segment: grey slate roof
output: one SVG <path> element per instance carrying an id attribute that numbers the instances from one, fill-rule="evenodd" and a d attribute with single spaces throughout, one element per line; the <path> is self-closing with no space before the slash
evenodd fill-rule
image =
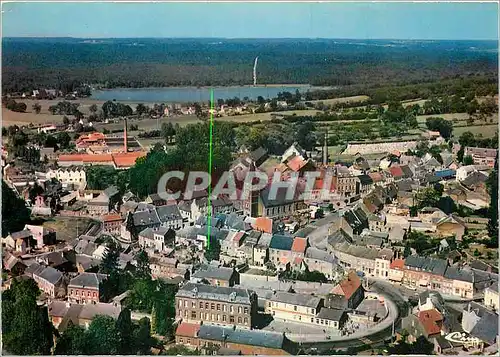
<path id="1" fill-rule="evenodd" d="M 483 341 L 488 343 L 490 345 L 494 344 L 498 335 L 498 315 L 490 312 L 483 315 L 473 328 L 470 333 L 471 336 L 476 337 Z"/>
<path id="2" fill-rule="evenodd" d="M 233 302 L 237 303 L 250 305 L 252 296 L 254 295 L 254 292 L 250 290 L 227 287 L 216 287 L 208 285 L 191 283 L 187 283 L 177 291 L 176 297 L 187 297 L 192 298 L 197 297 L 209 300 Z"/>
<path id="3" fill-rule="evenodd" d="M 270 248 L 280 250 L 291 250 L 293 243 L 293 239 L 291 236 L 287 236 L 276 234 L 272 237 L 269 247 Z"/>
<path id="4" fill-rule="evenodd" d="M 167 222 L 173 220 L 178 220 L 182 219 L 179 209 L 176 205 L 162 205 L 164 206 L 159 206 L 156 208 L 157 214 L 159 218 L 162 223 Z"/>
<path id="5" fill-rule="evenodd" d="M 462 185 L 466 186 L 467 187 L 473 186 L 487 181 L 488 176 L 478 171 L 475 171 L 464 179 L 465 180 L 461 181 Z"/>
<path id="6" fill-rule="evenodd" d="M 38 273 L 33 274 L 36 275 L 54 285 L 58 283 L 62 277 L 63 275 L 61 272 L 51 267 L 46 267 L 45 269 Z"/>
<path id="7" fill-rule="evenodd" d="M 119 193 L 119 191 L 116 186 L 110 186 L 104 190 L 103 193 L 109 198 L 111 198 Z"/>
<path id="8" fill-rule="evenodd" d="M 44 268 L 43 266 L 36 262 L 35 262 L 31 264 L 25 269 L 25 275 L 34 275 L 32 274 L 38 275 Z"/>
<path id="9" fill-rule="evenodd" d="M 437 275 L 444 275 L 447 267 L 447 261 L 439 259 L 435 259 L 413 255 L 410 255 L 405 260 L 405 266 L 417 268 L 427 272 L 430 272 Z"/>
<path id="10" fill-rule="evenodd" d="M 314 247 L 308 247 L 305 253 L 305 258 L 317 260 L 331 263 L 335 263 L 335 259 L 333 255 L 323 250 L 318 249 Z"/>
<path id="11" fill-rule="evenodd" d="M 328 244 L 333 245 L 344 243 L 351 243 L 352 241 L 351 237 L 342 229 L 341 229 L 330 235 L 328 237 Z"/>
<path id="12" fill-rule="evenodd" d="M 324 307 L 323 307 L 317 315 L 316 317 L 322 319 L 324 319 L 334 321 L 340 321 L 345 313 L 345 311 L 344 310 L 336 309 L 332 309 Z"/>
<path id="13" fill-rule="evenodd" d="M 30 230 L 26 229 L 21 231 L 11 233 L 10 236 L 15 240 L 21 238 L 21 239 L 30 237 L 32 234 Z"/>
<path id="14" fill-rule="evenodd" d="M 279 187 L 275 196 L 272 200 L 270 197 L 270 186 L 265 187 L 260 193 L 260 195 L 263 205 L 267 208 L 279 206 L 289 204 L 300 201 L 300 200 L 293 198 L 287 200 L 287 187 Z"/>
<path id="15" fill-rule="evenodd" d="M 139 235 L 139 236 L 144 237 L 152 240 L 155 234 L 158 235 L 164 236 L 168 233 L 169 229 L 170 228 L 164 227 L 158 227 L 154 228 L 147 228 L 140 232 Z"/>
<path id="16" fill-rule="evenodd" d="M 373 179 L 368 175 L 359 175 L 358 177 L 357 175 L 359 182 L 360 180 L 361 185 L 369 185 L 373 184 Z"/>
<path id="17" fill-rule="evenodd" d="M 80 274 L 74 278 L 70 280 L 68 286 L 77 287 L 94 288 L 99 289 L 99 285 L 106 277 L 106 276 L 102 274 L 90 273 L 85 273 L 85 272 Z"/>
<path id="18" fill-rule="evenodd" d="M 156 212 L 156 210 L 153 209 L 149 210 L 137 211 L 132 214 L 133 220 L 133 222 L 135 226 L 151 225 L 160 225 L 160 221 L 158 216 Z"/>
<path id="19" fill-rule="evenodd" d="M 317 308 L 317 307 L 321 301 L 321 298 L 310 295 L 290 293 L 286 292 L 278 292 L 268 300 L 272 301 L 284 303 L 300 306 L 305 306 L 311 308 Z"/>
<path id="20" fill-rule="evenodd" d="M 233 276 L 234 272 L 234 268 L 219 267 L 215 267 L 208 265 L 204 265 L 192 275 L 193 278 L 204 279 L 202 278 L 211 279 L 215 279 L 229 281 L 232 276 Z"/>
<path id="21" fill-rule="evenodd" d="M 233 329 L 234 328 L 205 324 L 201 324 L 198 334 L 198 337 L 202 339 L 220 341 L 225 341 L 233 343 L 262 347 L 278 349 L 282 349 L 285 338 L 283 334 L 274 332 L 259 330 Z"/>

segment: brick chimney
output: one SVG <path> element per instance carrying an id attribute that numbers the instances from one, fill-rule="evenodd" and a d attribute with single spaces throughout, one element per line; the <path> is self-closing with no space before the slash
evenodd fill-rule
<path id="1" fill-rule="evenodd" d="M 128 152 L 127 137 L 127 120 L 125 117 L 124 124 L 124 152 Z"/>

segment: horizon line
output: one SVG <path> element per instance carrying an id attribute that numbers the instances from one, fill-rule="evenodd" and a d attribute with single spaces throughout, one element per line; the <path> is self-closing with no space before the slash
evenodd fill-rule
<path id="1" fill-rule="evenodd" d="M 161 37 L 157 36 L 143 37 L 84 37 L 62 36 L 2 36 L 3 39 L 64 39 L 87 40 L 108 40 L 131 39 L 162 39 L 185 40 L 330 40 L 328 41 L 337 40 L 354 40 L 377 41 L 412 41 L 416 42 L 418 41 L 422 42 L 443 41 L 499 41 L 500 38 L 465 39 L 451 38 L 422 39 L 412 38 L 357 38 L 355 37 L 351 38 L 345 37 L 341 38 L 329 37 L 233 37 Z"/>

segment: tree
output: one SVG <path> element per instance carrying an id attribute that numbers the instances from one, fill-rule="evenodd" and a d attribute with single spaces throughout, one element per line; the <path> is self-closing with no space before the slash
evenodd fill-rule
<path id="1" fill-rule="evenodd" d="M 489 242 L 489 246 L 494 247 L 498 247 L 498 155 L 495 160 L 495 164 L 493 170 L 489 176 L 487 182 L 486 182 L 489 194 L 490 194 L 490 205 L 488 209 L 488 217 L 489 219 L 487 227 L 489 236 L 490 238 Z"/>
<path id="2" fill-rule="evenodd" d="M 26 223 L 30 222 L 30 212 L 22 199 L 18 198 L 12 189 L 2 179 L 2 235 L 5 237 L 10 233 L 22 230 Z"/>
<path id="3" fill-rule="evenodd" d="M 139 116 L 141 116 L 149 111 L 149 110 L 144 104 L 140 103 L 138 103 L 136 107 L 136 114 Z"/>
<path id="4" fill-rule="evenodd" d="M 206 238 L 210 240 L 210 243 L 204 254 L 204 257 L 209 261 L 213 261 L 211 260 L 218 261 L 220 257 L 220 255 L 221 247 L 219 242 L 215 236 L 212 237 L 208 237 Z"/>
<path id="5" fill-rule="evenodd" d="M 154 343 L 154 341 L 151 337 L 150 332 L 151 328 L 149 319 L 145 317 L 139 320 L 138 327 L 134 330 L 134 334 L 133 339 L 135 341 L 136 353 L 141 355 L 150 354 L 150 350 Z"/>
<path id="6" fill-rule="evenodd" d="M 137 254 L 136 259 L 137 263 L 136 270 L 136 277 L 139 279 L 151 279 L 151 270 L 149 265 L 149 261 L 148 254 L 143 250 L 142 250 Z"/>
<path id="7" fill-rule="evenodd" d="M 131 346 L 133 339 L 132 340 L 133 330 L 134 326 L 133 326 L 131 318 L 131 313 L 128 308 L 124 308 L 120 313 L 116 322 L 116 328 L 118 333 L 119 341 L 119 349 L 118 353 L 124 355 L 131 354 L 135 351 L 135 346 Z"/>
<path id="8" fill-rule="evenodd" d="M 462 161 L 464 165 L 472 165 L 474 164 L 474 160 L 473 160 L 472 156 L 468 155 L 466 156 L 464 156 Z"/>
<path id="9" fill-rule="evenodd" d="M 98 110 L 98 108 L 96 104 L 95 103 L 89 106 L 89 111 L 93 114 L 95 114 Z"/>
<path id="10" fill-rule="evenodd" d="M 115 325 L 115 320 L 109 316 L 97 315 L 92 321 L 87 332 L 90 343 L 90 354 L 109 355 L 115 355 L 119 353 L 120 343 L 120 336 L 117 328 Z"/>
<path id="11" fill-rule="evenodd" d="M 57 339 L 55 350 L 55 355 L 85 355 L 89 354 L 89 349 L 90 349 L 85 329 L 83 327 L 76 325 L 70 320 L 66 329 L 62 335 Z"/>
<path id="12" fill-rule="evenodd" d="M 441 136 L 446 139 L 450 139 L 453 129 L 453 123 L 450 121 L 445 120 L 442 118 L 434 117 L 430 117 L 426 119 L 426 125 L 429 130 L 439 131 Z"/>
<path id="13" fill-rule="evenodd" d="M 112 274 L 118 272 L 118 261 L 120 253 L 120 249 L 117 243 L 114 241 L 107 244 L 107 250 L 103 257 L 100 268 L 100 272 L 104 274 Z"/>
<path id="14" fill-rule="evenodd" d="M 41 105 L 38 103 L 34 103 L 32 106 L 33 111 L 37 114 L 39 114 L 41 111 Z"/>
<path id="15" fill-rule="evenodd" d="M 45 307 L 38 307 L 36 300 L 40 292 L 36 284 L 33 279 L 23 280 L 14 279 L 10 289 L 2 293 L 2 334 L 3 346 L 10 352 L 17 355 L 32 355 L 36 354 L 49 355 L 53 344 L 53 327 L 48 318 L 48 313 Z"/>

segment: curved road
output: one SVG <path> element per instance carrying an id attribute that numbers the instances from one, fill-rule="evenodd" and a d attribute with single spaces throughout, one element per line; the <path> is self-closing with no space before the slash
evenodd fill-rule
<path id="1" fill-rule="evenodd" d="M 374 347 L 384 346 L 384 342 L 393 336 L 393 325 L 388 320 L 385 327 L 371 334 L 358 337 L 354 336 L 355 334 L 351 337 L 346 337 L 340 340 L 335 341 L 305 342 L 299 343 L 299 348 L 304 350 L 306 354 L 313 349 L 320 354 L 325 351 L 332 349 L 338 349 L 342 350 L 351 347 L 357 347 L 368 344 Z M 407 303 L 404 298 L 400 293 L 397 288 L 388 283 L 377 281 L 370 286 L 372 291 L 384 296 L 389 300 L 393 302 L 396 308 L 397 315 L 394 321 L 394 330 L 396 330 L 400 327 L 401 319 L 407 315 L 408 311 Z"/>

